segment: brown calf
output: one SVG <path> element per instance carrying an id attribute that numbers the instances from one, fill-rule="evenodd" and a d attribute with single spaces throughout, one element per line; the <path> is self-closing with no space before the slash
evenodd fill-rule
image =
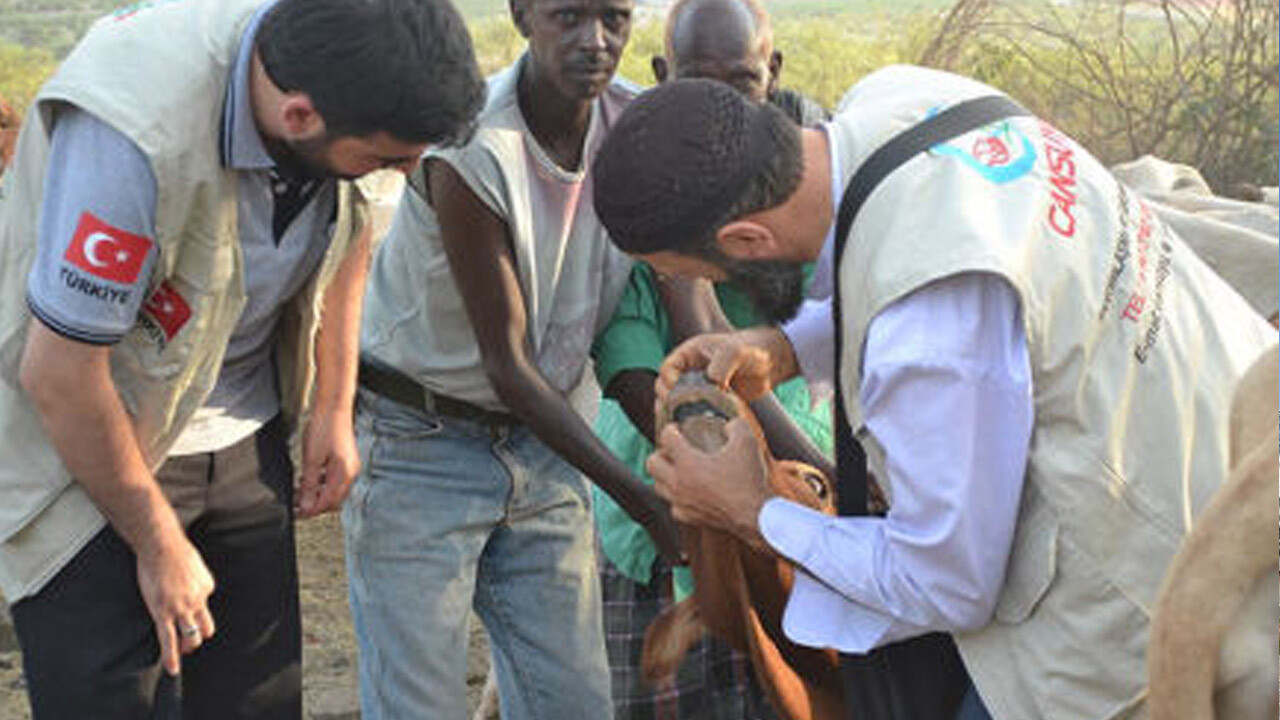
<path id="1" fill-rule="evenodd" d="M 641 666 L 651 680 L 673 674 L 688 650 L 708 631 L 749 656 L 753 669 L 779 716 L 787 720 L 833 720 L 846 718 L 834 651 L 798 646 L 788 640 L 781 629 L 782 616 L 795 573 L 791 563 L 774 554 L 756 551 L 726 532 L 686 525 L 681 528 L 682 543 L 689 557 L 696 588 L 694 596 L 667 609 L 653 622 L 646 634 Z M 704 451 L 715 450 L 725 443 L 724 424 L 741 415 L 752 424 L 764 448 L 763 433 L 743 400 L 710 384 L 699 371 L 686 374 L 671 391 L 657 421 L 659 432 L 668 422 L 676 422 L 687 440 Z M 810 465 L 767 457 L 771 486 L 779 495 L 834 516 L 834 495 L 829 479 Z"/>

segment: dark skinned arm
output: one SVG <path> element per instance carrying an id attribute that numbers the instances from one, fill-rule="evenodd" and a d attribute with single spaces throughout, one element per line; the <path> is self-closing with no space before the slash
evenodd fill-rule
<path id="1" fill-rule="evenodd" d="M 609 382 L 604 394 L 618 402 L 632 424 L 653 444 L 655 440 L 655 407 L 656 397 L 654 386 L 658 374 L 652 370 L 640 368 L 621 370 Z"/>
<path id="2" fill-rule="evenodd" d="M 694 335 L 712 332 L 731 332 L 735 329 L 722 312 L 711 283 L 704 279 L 693 280 L 660 275 L 656 275 L 659 295 L 670 320 L 673 346 Z M 834 464 L 798 427 L 772 393 L 767 393 L 749 404 L 765 433 L 770 451 L 776 458 L 802 461 L 817 468 L 831 478 L 836 477 Z M 636 417 L 619 396 L 618 401 L 635 423 Z M 653 387 L 650 383 L 649 394 L 653 399 Z M 649 424 L 653 424 L 651 408 Z"/>
<path id="3" fill-rule="evenodd" d="M 796 460 L 816 467 L 829 478 L 836 478 L 835 466 L 831 459 L 820 450 L 799 428 L 772 394 L 768 394 L 751 403 L 750 406 L 764 430 L 771 453 L 778 459 Z"/>
<path id="4" fill-rule="evenodd" d="M 705 278 L 689 278 L 662 274 L 655 271 L 653 275 L 658 296 L 669 321 L 672 347 L 690 337 L 707 332 L 731 332 L 735 329 L 723 312 L 716 295 L 713 283 Z"/>
<path id="5" fill-rule="evenodd" d="M 438 218 L 450 267 L 478 342 L 486 375 L 502 403 L 534 432 L 536 436 L 610 495 L 629 515 L 649 532 L 663 558 L 670 562 L 681 562 L 677 531 L 668 508 L 652 488 L 639 481 L 596 436 L 559 391 L 547 383 L 533 361 L 527 343 L 527 316 L 505 222 L 482 203 L 453 169 L 444 161 L 430 160 L 428 167 L 430 195 Z"/>

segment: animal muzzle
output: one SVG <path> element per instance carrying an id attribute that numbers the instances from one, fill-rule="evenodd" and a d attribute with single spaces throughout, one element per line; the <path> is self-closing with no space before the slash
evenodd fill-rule
<path id="1" fill-rule="evenodd" d="M 846 717 L 837 669 L 838 659 L 833 651 L 801 647 L 787 640 L 780 625 L 795 573 L 792 563 L 773 553 L 756 550 L 723 531 L 684 525 L 680 535 L 692 569 L 696 589 L 694 596 L 665 610 L 647 630 L 641 668 L 651 680 L 674 674 L 686 652 L 709 632 L 748 656 L 758 679 L 779 716 L 787 720 L 833 719 Z M 738 416 L 750 423 L 763 449 L 773 491 L 780 496 L 828 514 L 835 515 L 835 496 L 830 479 L 815 467 L 799 462 L 775 459 L 769 453 L 759 423 L 743 399 L 712 384 L 700 371 L 684 374 L 673 387 L 657 416 L 657 429 L 674 422 L 689 442 L 705 452 L 716 452 L 728 441 L 724 425 Z"/>

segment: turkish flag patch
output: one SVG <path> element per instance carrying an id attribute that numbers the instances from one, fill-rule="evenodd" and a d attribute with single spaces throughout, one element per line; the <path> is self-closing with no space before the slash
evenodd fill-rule
<path id="1" fill-rule="evenodd" d="M 136 281 L 153 244 L 152 240 L 113 227 L 86 211 L 81 216 L 71 243 L 64 255 L 64 259 L 84 271 L 101 279 L 120 284 L 131 284 Z"/>
<path id="2" fill-rule="evenodd" d="M 187 302 L 169 282 L 165 280 L 156 290 L 148 300 L 144 303 L 143 312 L 152 319 L 165 335 L 166 343 L 174 338 L 191 317 L 191 309 Z"/>

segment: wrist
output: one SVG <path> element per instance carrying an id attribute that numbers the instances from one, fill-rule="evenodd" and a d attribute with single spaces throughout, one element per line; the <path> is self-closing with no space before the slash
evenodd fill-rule
<path id="1" fill-rule="evenodd" d="M 785 333 L 779 327 L 758 327 L 740 332 L 746 335 L 747 343 L 762 350 L 767 356 L 769 361 L 769 377 L 771 385 L 775 386 L 789 379 L 798 373 L 799 368 L 797 356 L 794 349 Z"/>
<path id="2" fill-rule="evenodd" d="M 786 334 L 779 328 L 768 328 L 768 341 L 767 349 L 772 360 L 771 384 L 775 387 L 799 374 L 799 361 L 794 348 Z"/>
<path id="3" fill-rule="evenodd" d="M 353 413 L 357 386 L 357 367 L 354 359 L 344 358 L 340 360 L 335 358 L 327 362 L 318 362 L 317 372 L 311 398 L 311 413 L 332 415 L 345 411 Z"/>
<path id="4" fill-rule="evenodd" d="M 740 521 L 734 532 L 739 538 L 750 546 L 758 550 L 767 551 L 769 547 L 761 529 L 760 520 L 765 505 L 772 496 L 768 494 L 762 494 L 751 499 L 743 512 L 738 514 Z"/>
<path id="5" fill-rule="evenodd" d="M 770 552 L 770 547 L 762 532 L 760 522 L 760 516 L 768 499 L 767 495 L 756 503 L 752 511 L 747 514 L 747 519 L 739 529 L 737 534 L 741 540 L 754 549 L 761 552 Z"/>
<path id="6" fill-rule="evenodd" d="M 311 414 L 313 418 L 327 418 L 333 420 L 348 420 L 354 417 L 354 393 L 349 394 L 336 394 L 323 397 L 316 397 L 312 407 Z"/>
<path id="7" fill-rule="evenodd" d="M 176 514 L 165 500 L 162 506 L 150 513 L 142 531 L 132 538 L 126 537 L 135 554 L 142 560 L 147 561 L 169 554 L 188 542 L 185 532 Z"/>

